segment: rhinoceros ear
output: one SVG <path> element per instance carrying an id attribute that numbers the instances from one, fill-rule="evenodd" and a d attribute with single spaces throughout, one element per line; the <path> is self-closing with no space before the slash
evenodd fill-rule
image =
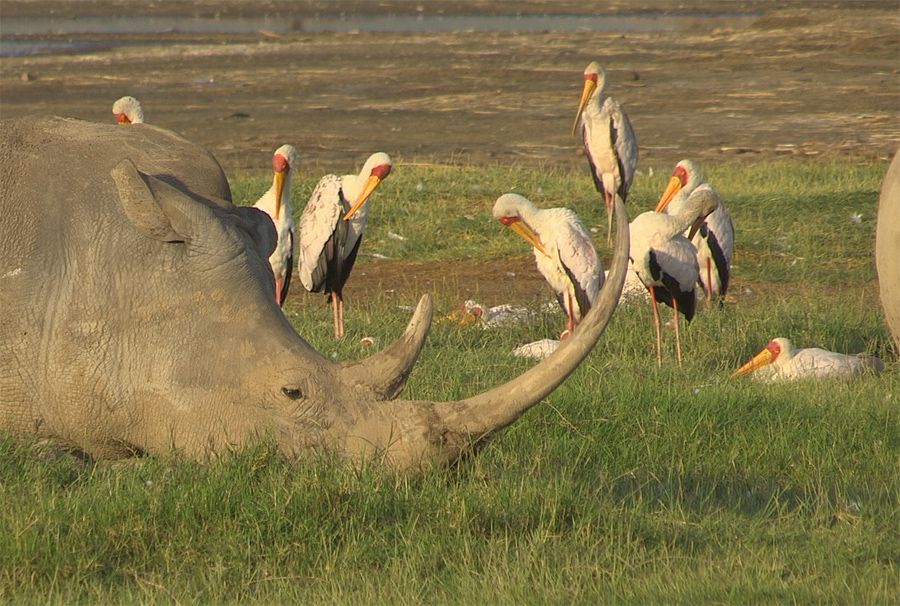
<path id="1" fill-rule="evenodd" d="M 268 214 L 253 207 L 235 207 L 234 211 L 239 218 L 242 226 L 251 236 L 256 247 L 264 259 L 268 259 L 274 251 L 277 243 L 277 233 L 273 222 Z"/>
<path id="2" fill-rule="evenodd" d="M 191 222 L 188 213 L 188 206 L 191 201 L 185 194 L 155 177 L 141 173 L 130 159 L 124 159 L 112 169 L 111 175 L 116 185 L 122 206 L 130 221 L 147 236 L 164 242 L 182 242 L 189 239 Z"/>

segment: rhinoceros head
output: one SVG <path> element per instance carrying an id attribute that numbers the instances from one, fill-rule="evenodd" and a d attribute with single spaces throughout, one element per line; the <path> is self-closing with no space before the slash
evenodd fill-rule
<path id="1" fill-rule="evenodd" d="M 426 338 L 432 315 L 431 298 L 423 296 L 404 334 L 385 349 L 365 359 L 339 364 L 322 357 L 291 327 L 274 299 L 274 282 L 267 260 L 274 243 L 274 229 L 268 217 L 254 209 L 234 207 L 222 171 L 206 152 L 161 129 L 141 126 L 125 129 L 59 119 L 5 124 L 0 180 L 12 185 L 0 192 L 4 242 L 15 241 L 0 260 L 0 276 L 15 275 L 0 288 L 0 302 L 21 312 L 0 325 L 0 355 L 21 365 L 0 365 L 0 394 L 14 394 L 0 403 L 0 427 L 14 434 L 42 435 L 66 441 L 100 458 L 137 452 L 179 452 L 206 459 L 270 435 L 288 457 L 321 450 L 354 461 L 375 457 L 400 470 L 451 461 L 475 443 L 505 427 L 558 386 L 592 349 L 615 309 L 627 270 L 628 224 L 623 205 L 617 200 L 617 244 L 611 271 L 596 303 L 576 330 L 554 354 L 510 382 L 461 401 L 435 402 L 398 399 Z M 48 175 L 40 166 L 50 152 L 67 168 Z M 33 284 L 36 275 L 52 283 L 43 290 Z M 27 151 L 28 158 L 3 153 L 3 149 Z"/>

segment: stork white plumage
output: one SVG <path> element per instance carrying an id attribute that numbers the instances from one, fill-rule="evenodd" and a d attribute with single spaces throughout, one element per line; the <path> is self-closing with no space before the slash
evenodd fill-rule
<path id="1" fill-rule="evenodd" d="M 573 129 L 574 136 L 580 122 L 585 154 L 596 189 L 603 195 L 608 217 L 608 244 L 611 237 L 611 226 L 615 195 L 626 201 L 635 174 L 638 158 L 638 145 L 630 120 L 617 101 L 604 95 L 606 76 L 605 70 L 596 62 L 591 62 L 584 71 L 584 85 Z"/>
<path id="2" fill-rule="evenodd" d="M 718 200 L 710 188 L 703 188 L 692 193 L 678 214 L 672 215 L 650 211 L 638 215 L 630 224 L 630 256 L 632 267 L 649 291 L 655 324 L 658 366 L 661 362 L 661 345 L 660 320 L 657 301 L 674 308 L 677 361 L 681 365 L 681 355 L 678 314 L 682 313 L 688 322 L 693 318 L 696 302 L 695 289 L 699 275 L 695 248 L 690 241 L 708 214 L 715 210 Z M 688 236 L 683 235 L 688 229 Z"/>
<path id="3" fill-rule="evenodd" d="M 493 216 L 521 236 L 532 245 L 537 267 L 554 291 L 558 301 L 567 317 L 567 326 L 560 338 L 567 337 L 588 311 L 596 299 L 604 278 L 603 269 L 592 243 L 590 235 L 574 212 L 565 208 L 538 209 L 526 198 L 517 194 L 508 193 L 499 197 L 493 208 Z"/>
<path id="4" fill-rule="evenodd" d="M 366 224 L 368 209 L 365 203 L 378 186 L 391 173 L 392 163 L 388 154 L 378 152 L 369 157 L 358 175 L 327 175 L 321 179 L 311 196 L 300 218 L 300 246 L 299 273 L 302 285 L 310 292 L 323 292 L 329 295 L 333 309 L 335 337 L 339 339 L 344 336 L 343 307 L 343 296 L 342 291 L 354 264 Z"/>
<path id="5" fill-rule="evenodd" d="M 719 197 L 719 204 L 715 211 L 709 215 L 691 240 L 697 250 L 697 259 L 700 271 L 699 280 L 704 289 L 707 302 L 714 298 L 725 298 L 730 280 L 730 265 L 733 254 L 735 234 L 731 215 Z M 670 180 L 655 210 L 677 215 L 692 192 L 701 187 L 713 188 L 702 180 L 699 170 L 695 163 L 689 160 L 682 160 L 677 163 Z M 714 195 L 719 195 L 712 189 Z"/>
<path id="6" fill-rule="evenodd" d="M 135 97 L 129 96 L 123 96 L 115 101 L 112 108 L 112 112 L 118 124 L 139 124 L 144 122 L 144 116 L 141 104 Z"/>
<path id="7" fill-rule="evenodd" d="M 296 228 L 291 206 L 291 182 L 293 171 L 298 167 L 298 153 L 292 145 L 282 145 L 273 153 L 272 164 L 274 173 L 272 185 L 254 205 L 254 207 L 268 214 L 275 225 L 277 240 L 275 249 L 270 256 L 269 260 L 275 279 L 275 297 L 278 304 L 282 307 L 288 294 L 291 280 L 296 237 Z"/>
<path id="8" fill-rule="evenodd" d="M 734 377 L 752 373 L 751 377 L 766 381 L 791 381 L 799 379 L 814 379 L 831 378 L 846 379 L 868 372 L 880 372 L 883 368 L 883 362 L 877 357 L 867 354 L 848 355 L 817 348 L 796 349 L 789 339 L 779 337 L 770 341 L 763 350 L 733 373 Z"/>

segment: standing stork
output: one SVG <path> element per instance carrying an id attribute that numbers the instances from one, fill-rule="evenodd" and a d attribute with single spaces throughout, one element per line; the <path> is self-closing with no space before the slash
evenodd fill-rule
<path id="1" fill-rule="evenodd" d="M 115 101 L 112 108 L 112 112 L 117 123 L 122 125 L 144 123 L 144 116 L 141 104 L 135 97 L 129 96 L 123 96 Z"/>
<path id="2" fill-rule="evenodd" d="M 273 154 L 272 161 L 274 175 L 272 185 L 254 205 L 254 207 L 268 214 L 274 223 L 277 236 L 276 247 L 268 259 L 275 278 L 275 298 L 279 306 L 283 306 L 288 293 L 291 280 L 296 237 L 296 228 L 291 206 L 291 183 L 292 171 L 298 164 L 298 154 L 294 146 L 285 144 L 278 148 Z"/>
<path id="3" fill-rule="evenodd" d="M 724 298 L 728 289 L 730 278 L 730 263 L 733 253 L 735 232 L 731 215 L 719 198 L 719 204 L 716 210 L 708 216 L 691 241 L 697 250 L 697 259 L 700 271 L 699 280 L 704 289 L 708 303 L 713 297 Z M 669 182 L 656 207 L 656 212 L 679 213 L 691 193 L 700 187 L 709 187 L 718 198 L 718 194 L 709 185 L 703 182 L 696 164 L 689 160 L 681 160 L 676 165 Z"/>
<path id="4" fill-rule="evenodd" d="M 354 265 L 367 220 L 368 207 L 364 204 L 378 186 L 391 173 L 392 163 L 388 154 L 378 152 L 368 158 L 359 174 L 339 176 L 329 174 L 322 178 L 313 192 L 300 219 L 300 248 L 299 271 L 301 282 L 308 291 L 328 293 L 333 309 L 335 338 L 340 339 L 344 334 L 342 290 Z"/>
<path id="5" fill-rule="evenodd" d="M 612 98 L 604 96 L 606 77 L 605 70 L 596 62 L 591 62 L 584 71 L 584 87 L 573 127 L 573 136 L 577 132 L 579 121 L 582 126 L 582 136 L 585 153 L 596 189 L 603 195 L 608 217 L 608 244 L 610 244 L 612 217 L 616 194 L 625 202 L 634 177 L 638 158 L 638 144 L 630 121 L 618 102 Z"/>
<path id="6" fill-rule="evenodd" d="M 657 363 L 661 366 L 661 346 L 660 319 L 657 302 L 661 302 L 673 308 L 674 312 L 677 360 L 681 366 L 681 355 L 678 313 L 683 314 L 688 322 L 693 318 L 696 302 L 695 289 L 699 275 L 695 248 L 690 240 L 706 218 L 716 207 L 718 200 L 711 188 L 699 188 L 688 199 L 678 214 L 672 215 L 649 211 L 638 215 L 630 224 L 630 256 L 633 269 L 649 291 L 656 333 Z M 687 229 L 688 236 L 683 235 Z"/>
<path id="7" fill-rule="evenodd" d="M 566 328 L 560 338 L 565 339 L 588 312 L 597 296 L 604 279 L 603 269 L 592 243 L 590 235 L 574 212 L 565 208 L 537 209 L 526 197 L 508 192 L 498 198 L 493 208 L 493 216 L 521 236 L 532 245 L 537 267 L 554 291 L 558 301 L 567 317 Z"/>

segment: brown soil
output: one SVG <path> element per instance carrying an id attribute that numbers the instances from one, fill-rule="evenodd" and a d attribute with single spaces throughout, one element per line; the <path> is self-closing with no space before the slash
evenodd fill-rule
<path id="1" fill-rule="evenodd" d="M 506 303 L 528 302 L 537 305 L 544 300 L 551 300 L 553 295 L 536 268 L 533 256 L 529 255 L 486 262 L 453 261 L 449 262 L 413 262 L 380 260 L 363 263 L 347 283 L 347 298 L 361 300 L 387 297 L 407 306 L 423 293 L 434 293 L 440 300 L 439 307 L 453 306 L 467 299 L 472 299 L 491 306 Z"/>

